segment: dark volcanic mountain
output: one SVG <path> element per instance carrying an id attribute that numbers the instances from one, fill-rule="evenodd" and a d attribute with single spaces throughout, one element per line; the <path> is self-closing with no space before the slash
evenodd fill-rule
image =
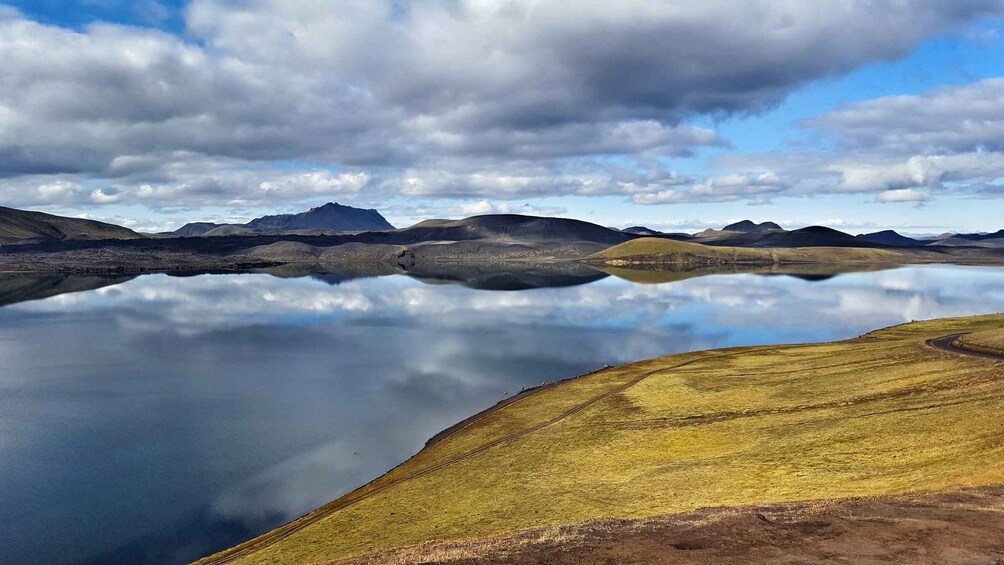
<path id="1" fill-rule="evenodd" d="M 335 203 L 329 203 L 300 214 L 289 214 L 266 216 L 248 222 L 246 226 L 258 231 L 275 230 L 286 231 L 290 230 L 321 229 L 340 231 L 367 231 L 390 230 L 395 229 L 380 213 L 372 209 L 363 209 L 346 206 Z"/>
<path id="2" fill-rule="evenodd" d="M 634 226 L 626 228 L 620 231 L 637 235 L 646 236 L 655 236 L 662 235 L 662 232 L 655 230 L 642 226 Z"/>
<path id="3" fill-rule="evenodd" d="M 745 220 L 728 225 L 721 229 L 724 231 L 731 231 L 747 233 L 772 230 L 782 231 L 782 228 L 777 224 L 773 222 L 765 222 L 757 224 L 749 220 Z"/>
<path id="4" fill-rule="evenodd" d="M 808 247 L 829 246 L 848 247 L 865 246 L 852 235 L 824 226 L 811 226 L 788 232 L 772 233 L 766 239 L 767 246 L 786 247 Z"/>
<path id="5" fill-rule="evenodd" d="M 343 232 L 356 232 L 390 230 L 395 229 L 380 213 L 372 209 L 362 209 L 333 203 L 329 203 L 299 214 L 291 214 L 271 215 L 257 218 L 245 224 L 219 224 L 207 222 L 188 223 L 171 234 L 183 237 L 243 235 L 265 232 L 286 232 L 300 230 L 325 230 Z"/>
<path id="6" fill-rule="evenodd" d="M 394 233 L 391 239 L 393 243 L 406 244 L 419 242 L 446 241 L 487 240 L 503 243 L 516 241 L 545 243 L 554 242 L 588 242 L 614 245 L 637 237 L 632 234 L 586 222 L 572 219 L 502 214 L 477 216 L 459 220 L 428 220 Z"/>
<path id="7" fill-rule="evenodd" d="M 915 246 L 922 245 L 922 242 L 902 235 L 892 230 L 886 230 L 867 234 L 858 235 L 857 239 L 865 241 L 887 245 L 902 246 Z"/>
<path id="8" fill-rule="evenodd" d="M 90 239 L 139 239 L 145 236 L 123 227 L 91 220 L 64 217 L 37 212 L 0 207 L 0 244 L 31 241 L 37 242 Z"/>
<path id="9" fill-rule="evenodd" d="M 726 237 L 717 236 L 712 239 L 695 238 L 695 241 L 713 246 L 764 247 L 788 248 L 797 247 L 881 247 L 882 244 L 865 241 L 843 232 L 822 226 L 812 226 L 791 231 L 781 231 L 769 230 L 739 233 Z"/>

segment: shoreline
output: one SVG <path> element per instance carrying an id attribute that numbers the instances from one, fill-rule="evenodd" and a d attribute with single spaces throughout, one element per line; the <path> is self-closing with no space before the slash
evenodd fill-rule
<path id="1" fill-rule="evenodd" d="M 508 436 L 504 436 L 461 456 L 459 460 L 449 459 L 425 467 L 419 466 L 419 470 L 413 474 L 387 479 L 389 475 L 411 464 L 430 449 L 475 423 L 519 402 L 534 397 L 539 393 L 607 370 L 622 371 L 633 365 L 642 365 L 659 360 L 669 362 L 678 357 L 690 358 L 682 364 L 642 372 L 624 383 L 549 420 L 516 433 L 516 439 L 578 412 L 613 394 L 618 394 L 653 374 L 709 360 L 719 356 L 733 356 L 748 348 L 726 348 L 714 350 L 689 352 L 601 369 L 525 390 L 459 422 L 436 434 L 412 457 L 356 489 L 326 504 L 263 535 L 197 562 L 201 564 L 229 563 L 248 556 L 282 541 L 335 513 L 379 494 L 396 485 L 423 477 L 460 461 L 465 460 L 513 439 Z M 924 344 L 941 352 L 961 356 L 986 357 L 964 350 L 944 349 L 941 345 L 947 338 L 953 343 L 960 335 L 956 333 L 928 339 Z M 859 340 L 880 331 L 889 331 L 900 326 L 893 326 L 864 334 L 856 338 L 826 343 L 843 344 Z M 796 348 L 822 344 L 785 344 L 777 347 Z M 765 346 L 756 350 L 769 350 L 774 346 Z M 1004 357 L 996 355 L 995 360 L 1004 362 Z M 980 320 L 978 316 L 966 319 Z"/>

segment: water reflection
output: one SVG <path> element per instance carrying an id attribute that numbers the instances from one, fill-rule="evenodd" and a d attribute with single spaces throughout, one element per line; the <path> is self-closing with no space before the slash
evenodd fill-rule
<path id="1" fill-rule="evenodd" d="M 42 299 L 69 293 L 86 291 L 121 284 L 135 278 L 130 276 L 107 276 L 59 275 L 0 275 L 0 307 L 26 301 Z"/>
<path id="2" fill-rule="evenodd" d="M 241 540 L 301 514 L 386 471 L 420 448 L 431 435 L 525 386 L 581 373 L 601 366 L 687 350 L 747 344 L 839 339 L 913 319 L 992 312 L 1004 309 L 1002 269 L 941 266 L 846 274 L 831 279 L 818 272 L 790 273 L 811 279 L 743 274 L 686 278 L 689 273 L 630 275 L 675 280 L 664 284 L 632 284 L 624 273 L 518 271 L 517 275 L 468 270 L 436 275 L 373 277 L 371 273 L 282 273 L 179 278 L 157 275 L 128 280 L 0 280 L 0 294 L 9 303 L 31 296 L 24 288 L 39 288 L 47 298 L 0 308 L 0 520 L 5 526 L 0 562 L 172 563 L 185 561 Z M 516 292 L 485 292 L 471 288 L 515 288 L 540 287 Z"/>

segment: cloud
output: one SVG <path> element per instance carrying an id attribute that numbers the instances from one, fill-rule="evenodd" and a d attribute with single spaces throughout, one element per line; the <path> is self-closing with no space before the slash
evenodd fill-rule
<path id="1" fill-rule="evenodd" d="M 408 109 L 408 114 L 434 118 L 447 127 L 510 128 L 515 124 L 528 129 L 541 124 L 591 122 L 596 119 L 680 116 L 719 111 L 748 111 L 774 104 L 805 81 L 844 72 L 870 61 L 901 56 L 930 34 L 949 32 L 974 18 L 1001 13 L 1002 5 L 995 0 L 940 1 L 818 2 L 806 5 L 758 0 L 743 2 L 723 0 L 686 4 L 633 0 L 612 3 L 601 0 L 561 3 L 532 0 L 436 0 L 401 2 L 350 0 L 327 9 L 313 1 L 253 0 L 236 4 L 228 0 L 197 0 L 188 8 L 190 32 L 220 49 L 271 64 L 289 64 L 362 79 L 378 102 Z M 359 45 L 375 45 L 378 49 L 359 49 Z"/>
<path id="2" fill-rule="evenodd" d="M 431 218 L 450 219 L 459 219 L 477 215 L 496 214 L 518 214 L 540 216 L 560 216 L 567 213 L 567 209 L 559 206 L 538 206 L 527 203 L 521 204 L 505 201 L 492 201 L 484 199 L 479 201 L 463 202 L 455 204 L 440 206 L 390 206 L 383 209 L 384 214 L 390 218 L 400 219 L 399 224 L 408 225 Z"/>
<path id="3" fill-rule="evenodd" d="M 925 202 L 929 200 L 929 195 L 921 191 L 913 189 L 898 189 L 885 191 L 881 193 L 876 197 L 876 201 L 880 203 Z"/>
<path id="4" fill-rule="evenodd" d="M 788 187 L 788 183 L 773 173 L 768 172 L 752 175 L 733 174 L 719 177 L 712 177 L 686 188 L 674 188 L 652 192 L 643 192 L 634 195 L 633 199 L 636 204 L 664 204 L 688 202 L 723 202 L 745 200 L 755 203 L 767 203 L 771 195 L 784 192 Z"/>
<path id="5" fill-rule="evenodd" d="M 766 0 L 719 0 L 687 4 L 637 0 L 566 3 L 531 0 L 348 0 L 336 3 L 281 0 L 193 0 L 185 11 L 186 39 L 149 29 L 98 24 L 76 31 L 30 21 L 14 10 L 0 8 L 0 180 L 0 198 L 32 205 L 53 204 L 58 196 L 39 189 L 58 181 L 90 188 L 63 191 L 65 206 L 151 202 L 159 206 L 227 205 L 232 202 L 276 204 L 323 193 L 392 196 L 520 199 L 539 195 L 650 194 L 640 200 L 764 200 L 781 190 L 770 182 L 731 186 L 724 179 L 697 180 L 687 195 L 677 196 L 683 178 L 648 164 L 653 158 L 689 156 L 702 147 L 727 145 L 715 131 L 689 123 L 698 117 L 749 113 L 771 108 L 807 82 L 846 72 L 869 62 L 903 56 L 928 36 L 953 32 L 971 21 L 1004 13 L 1001 0 L 778 3 Z M 881 129 L 855 126 L 870 109 L 848 108 L 815 126 L 846 130 L 849 142 L 865 144 Z M 971 131 L 989 150 L 996 126 L 973 124 Z M 938 147 L 961 148 L 968 142 L 928 134 Z M 969 99 L 987 105 L 984 116 L 997 111 L 990 96 L 974 91 Z M 152 20 L 165 15 L 156 1 L 143 4 Z M 333 179 L 311 178 L 316 168 L 338 171 Z M 293 171 L 274 162 L 311 163 Z"/>
<path id="6" fill-rule="evenodd" d="M 841 147 L 850 151 L 878 151 L 905 154 L 945 154 L 1004 151 L 1004 78 L 995 78 L 964 85 L 939 88 L 919 95 L 907 96 L 892 96 L 846 105 L 806 123 L 810 126 L 837 136 Z"/>
<path id="7" fill-rule="evenodd" d="M 991 79 L 964 85 L 934 89 L 918 95 L 886 97 L 845 105 L 802 124 L 835 141 L 835 149 L 831 151 L 728 156 L 718 161 L 719 166 L 738 171 L 769 171 L 790 182 L 789 194 L 809 195 L 831 193 L 875 193 L 879 202 L 922 202 L 938 191 L 992 197 L 996 191 L 986 189 L 1004 177 L 1004 79 Z"/>

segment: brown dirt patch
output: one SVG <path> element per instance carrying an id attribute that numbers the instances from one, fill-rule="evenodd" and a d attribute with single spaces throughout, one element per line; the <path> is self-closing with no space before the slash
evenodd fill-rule
<path id="1" fill-rule="evenodd" d="M 510 536 L 458 542 L 431 543 L 332 563 L 338 565 L 408 564 L 412 563 L 466 565 L 599 565 L 747 564 L 899 563 L 941 565 L 1004 565 L 1004 486 L 933 494 L 780 504 L 752 507 L 707 509 L 689 513 L 639 520 L 607 520 L 543 530 L 533 530 Z"/>

